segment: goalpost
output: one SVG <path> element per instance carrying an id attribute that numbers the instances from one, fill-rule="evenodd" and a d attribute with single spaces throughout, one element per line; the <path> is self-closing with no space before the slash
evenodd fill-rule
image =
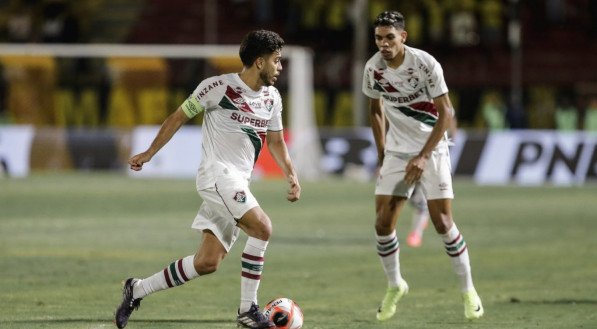
<path id="1" fill-rule="evenodd" d="M 315 119 L 313 104 L 313 57 L 309 48 L 295 46 L 285 46 L 283 50 L 284 57 L 288 59 L 289 70 L 289 114 L 288 118 L 291 137 L 289 145 L 290 152 L 300 178 L 310 180 L 316 179 L 322 174 L 319 167 L 321 155 L 320 141 Z M 0 44 L 0 56 L 45 56 L 69 58 L 99 58 L 122 57 L 139 58 L 150 57 L 188 59 L 197 58 L 204 59 L 222 57 L 238 57 L 238 45 L 130 45 L 96 44 L 73 45 L 59 44 Z"/>

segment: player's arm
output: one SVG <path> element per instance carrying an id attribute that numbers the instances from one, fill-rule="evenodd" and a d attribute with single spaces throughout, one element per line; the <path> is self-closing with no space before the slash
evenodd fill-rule
<path id="1" fill-rule="evenodd" d="M 137 171 L 141 170 L 144 163 L 149 162 L 152 158 L 172 137 L 181 126 L 190 119 L 180 106 L 178 109 L 167 117 L 161 126 L 160 130 L 147 150 L 130 158 L 128 162 L 131 169 Z"/>
<path id="2" fill-rule="evenodd" d="M 288 192 L 287 199 L 292 202 L 296 201 L 300 198 L 301 188 L 287 148 L 283 135 L 283 130 L 278 131 L 267 131 L 267 144 L 269 151 L 278 165 L 282 170 L 290 186 Z"/>
<path id="3" fill-rule="evenodd" d="M 451 121 L 448 130 L 448 134 L 449 140 L 453 143 L 455 142 L 456 136 L 458 132 L 458 121 L 455 115 L 454 114 L 451 118 Z"/>
<path id="4" fill-rule="evenodd" d="M 373 136 L 375 141 L 378 154 L 378 165 L 382 164 L 384 158 L 385 140 L 386 125 L 380 99 L 369 98 L 369 113 Z"/>
<path id="5" fill-rule="evenodd" d="M 417 156 L 410 160 L 406 167 L 405 182 L 409 184 L 413 184 L 419 180 L 425 167 L 427 160 L 444 135 L 447 129 L 452 125 L 453 108 L 447 92 L 441 96 L 435 97 L 433 101 L 438 112 L 438 118 L 425 144 L 420 152 Z"/>

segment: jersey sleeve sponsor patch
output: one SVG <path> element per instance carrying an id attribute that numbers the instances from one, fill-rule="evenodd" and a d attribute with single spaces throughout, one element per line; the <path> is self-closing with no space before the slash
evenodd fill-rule
<path id="1" fill-rule="evenodd" d="M 196 98 L 192 95 L 186 99 L 181 106 L 186 115 L 190 118 L 192 118 L 203 111 L 204 109 Z"/>

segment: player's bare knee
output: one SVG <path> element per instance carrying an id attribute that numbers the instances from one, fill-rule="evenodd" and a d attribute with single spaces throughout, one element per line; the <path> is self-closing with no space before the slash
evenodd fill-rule
<path id="1" fill-rule="evenodd" d="M 238 222 L 238 226 L 246 233 L 251 237 L 259 239 L 264 241 L 268 241 L 271 236 L 272 232 L 272 227 L 270 218 L 259 208 L 258 208 L 243 216 Z"/>
<path id="2" fill-rule="evenodd" d="M 199 259 L 195 258 L 194 265 L 195 269 L 199 275 L 206 275 L 212 273 L 213 273 L 218 269 L 220 261 L 216 259 L 212 259 L 208 258 Z"/>
<path id="3" fill-rule="evenodd" d="M 377 234 L 380 235 L 387 235 L 391 234 L 394 229 L 392 226 L 392 221 L 390 220 L 386 220 L 385 218 L 381 217 L 378 216 L 375 225 L 375 229 Z"/>
<path id="4" fill-rule="evenodd" d="M 255 238 L 257 238 L 264 241 L 268 241 L 270 239 L 272 232 L 272 226 L 270 221 L 268 217 L 267 220 L 261 221 L 259 227 L 256 228 L 255 233 Z"/>
<path id="5" fill-rule="evenodd" d="M 250 236 L 257 238 L 264 241 L 268 241 L 270 239 L 272 232 L 272 227 L 270 218 L 264 213 L 262 213 L 258 216 L 258 220 L 254 222 L 251 228 Z"/>
<path id="6" fill-rule="evenodd" d="M 452 219 L 449 215 L 445 214 L 441 214 L 440 218 L 432 219 L 434 226 L 435 229 L 438 234 L 445 234 L 451 228 L 453 224 L 453 220 Z"/>

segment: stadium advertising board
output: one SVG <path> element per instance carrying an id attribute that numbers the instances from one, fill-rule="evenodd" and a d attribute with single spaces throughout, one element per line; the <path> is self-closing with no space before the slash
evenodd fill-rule
<path id="1" fill-rule="evenodd" d="M 129 175 L 135 177 L 175 177 L 182 178 L 195 176 L 197 172 L 201 158 L 201 146 L 202 134 L 200 128 L 188 126 L 189 127 L 182 127 L 172 138 L 153 158 L 150 162 L 145 164 L 140 172 L 127 171 Z M 134 129 L 132 133 L 131 150 L 131 155 L 145 151 L 159 131 L 160 126 L 142 126 Z"/>
<path id="2" fill-rule="evenodd" d="M 512 182 L 523 185 L 534 185 L 548 183 L 556 185 L 572 185 L 583 184 L 585 180 L 597 178 L 597 134 L 592 134 L 580 132 L 572 133 L 545 131 L 509 131 L 507 132 L 498 132 L 488 135 L 474 175 L 475 181 L 481 184 L 500 184 Z"/>
<path id="3" fill-rule="evenodd" d="M 0 130 L 0 164 L 4 175 L 14 177 L 26 177 L 31 170 L 59 169 L 92 170 L 124 170 L 132 177 L 171 177 L 190 178 L 195 176 L 201 159 L 201 128 L 196 126 L 183 127 L 163 149 L 139 172 L 130 171 L 126 162 L 129 156 L 145 150 L 157 133 L 159 126 L 141 126 L 127 131 L 105 130 L 88 132 L 38 129 L 28 126 L 2 126 Z M 497 185 L 508 184 L 531 185 L 549 184 L 556 185 L 579 185 L 589 181 L 597 181 L 597 133 L 518 130 L 487 133 L 467 132 L 461 129 L 456 136 L 450 150 L 452 157 L 452 170 L 455 176 L 471 176 L 479 184 Z M 340 176 L 365 181 L 374 179 L 377 158 L 375 144 L 370 129 L 364 127 L 340 129 L 319 129 L 322 154 L 318 165 L 323 174 Z M 282 175 L 265 146 L 255 168 L 255 178 L 274 178 Z M 288 145 L 292 147 L 292 135 L 287 135 Z M 47 158 L 61 153 L 60 159 Z"/>
<path id="4" fill-rule="evenodd" d="M 13 177 L 26 177 L 29 173 L 30 167 L 29 163 L 31 147 L 35 131 L 33 127 L 29 126 L 0 126 L 0 173 Z"/>
<path id="5" fill-rule="evenodd" d="M 452 165 L 453 173 L 457 176 L 473 176 L 477 183 L 491 185 L 515 184 L 526 185 L 550 184 L 557 185 L 578 185 L 590 180 L 597 180 L 597 134 L 581 132 L 562 132 L 546 131 L 515 130 L 502 132 L 484 133 L 470 133 L 459 131 L 451 147 Z M 362 129 L 320 131 L 324 155 L 322 161 L 322 170 L 330 174 L 335 174 L 357 178 L 363 178 L 374 173 L 376 158 L 375 145 L 370 130 Z"/>

